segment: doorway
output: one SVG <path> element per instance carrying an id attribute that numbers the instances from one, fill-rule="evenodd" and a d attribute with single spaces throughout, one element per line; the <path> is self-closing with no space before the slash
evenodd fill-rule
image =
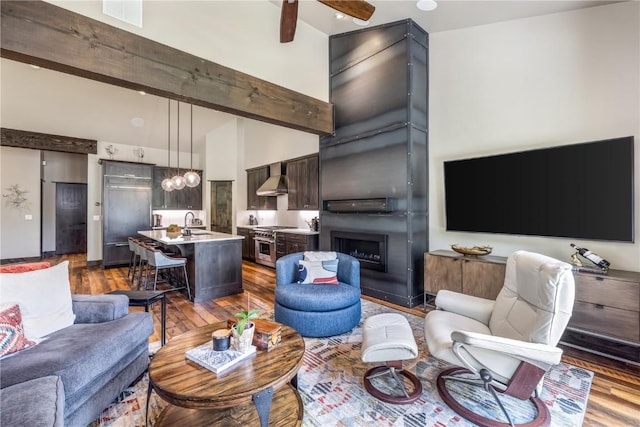
<path id="1" fill-rule="evenodd" d="M 210 181 L 211 183 L 210 205 L 211 219 L 211 231 L 226 233 L 231 234 L 232 228 L 232 181 Z"/>
<path id="2" fill-rule="evenodd" d="M 56 183 L 56 245 L 55 250 L 56 254 L 85 253 L 87 250 L 87 184 L 65 183 Z"/>

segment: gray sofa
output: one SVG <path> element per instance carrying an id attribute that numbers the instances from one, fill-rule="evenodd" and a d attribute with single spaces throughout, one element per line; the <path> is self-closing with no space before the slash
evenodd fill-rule
<path id="1" fill-rule="evenodd" d="M 41 343 L 0 361 L 1 426 L 85 426 L 94 419 L 128 386 L 145 371 L 149 364 L 148 347 L 148 338 L 153 332 L 153 321 L 150 313 L 140 312 L 128 313 L 128 298 L 123 295 L 73 295 L 73 312 L 77 316 L 73 325 L 48 335 Z"/>

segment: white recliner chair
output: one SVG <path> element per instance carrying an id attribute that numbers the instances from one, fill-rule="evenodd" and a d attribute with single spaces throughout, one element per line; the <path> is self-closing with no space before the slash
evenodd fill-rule
<path id="1" fill-rule="evenodd" d="M 537 409 L 537 417 L 528 425 L 548 425 L 550 421 L 549 411 L 537 396 L 541 390 L 543 377 L 550 368 L 561 361 L 562 350 L 556 346 L 567 325 L 572 312 L 574 300 L 574 280 L 570 265 L 543 255 L 518 250 L 508 258 L 504 285 L 495 301 L 480 298 L 444 290 L 438 292 L 435 303 L 437 308 L 426 315 L 424 327 L 427 344 L 431 354 L 459 367 L 445 370 L 437 378 L 437 388 L 442 398 L 452 409 L 465 418 L 479 425 L 499 425 L 494 421 L 473 412 L 455 400 L 447 389 L 446 382 L 452 380 L 480 385 L 492 394 L 506 418 L 506 425 L 515 425 L 501 402 L 496 391 L 524 400 L 530 399 Z"/>

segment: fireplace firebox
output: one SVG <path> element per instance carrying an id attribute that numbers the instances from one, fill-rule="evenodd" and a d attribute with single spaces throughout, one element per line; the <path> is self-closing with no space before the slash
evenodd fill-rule
<path id="1" fill-rule="evenodd" d="M 342 231 L 331 231 L 331 250 L 351 255 L 360 261 L 361 268 L 384 272 L 387 272 L 387 234 L 380 234 Z"/>

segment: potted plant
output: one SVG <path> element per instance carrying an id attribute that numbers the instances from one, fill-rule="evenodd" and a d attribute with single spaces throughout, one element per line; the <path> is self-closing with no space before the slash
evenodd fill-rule
<path id="1" fill-rule="evenodd" d="M 239 319 L 232 328 L 233 340 L 233 345 L 236 350 L 244 353 L 249 351 L 252 343 L 255 327 L 254 323 L 249 321 L 257 317 L 260 311 L 256 309 L 244 310 L 233 315 Z"/>

